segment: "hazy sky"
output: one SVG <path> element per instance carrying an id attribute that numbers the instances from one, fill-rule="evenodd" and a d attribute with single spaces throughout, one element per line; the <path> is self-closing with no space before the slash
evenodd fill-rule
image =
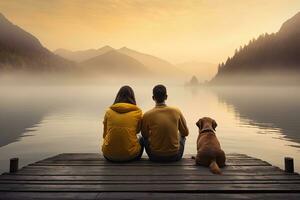
<path id="1" fill-rule="evenodd" d="M 236 48 L 263 33 L 277 32 L 284 21 L 296 14 L 300 9 L 300 0 L 0 0 L 0 11 L 11 21 L 38 37 L 43 44 L 50 49 L 63 48 L 74 50 L 79 50 L 91 48 L 97 48 L 107 45 L 117 48 L 124 46 L 164 58 L 174 63 L 193 60 L 218 63 L 231 56 Z"/>

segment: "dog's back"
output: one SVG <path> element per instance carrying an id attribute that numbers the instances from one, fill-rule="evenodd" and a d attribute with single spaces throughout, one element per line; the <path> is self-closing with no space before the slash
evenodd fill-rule
<path id="1" fill-rule="evenodd" d="M 223 150 L 222 150 L 219 142 L 213 130 L 208 129 L 204 132 L 200 130 L 199 132 L 199 135 L 197 141 L 197 155 L 195 160 L 197 165 L 200 165 L 210 167 L 210 169 L 213 173 L 217 174 L 221 174 L 221 171 L 219 167 L 221 167 L 225 166 L 225 154 Z M 208 120 L 213 121 L 212 119 L 208 118 L 203 118 L 200 120 Z M 201 130 L 202 127 L 203 126 L 197 124 L 197 125 Z M 215 125 L 213 129 L 217 126 Z"/>
<path id="2" fill-rule="evenodd" d="M 223 167 L 225 164 L 225 153 L 221 150 L 220 145 L 216 137 L 210 136 L 206 136 L 208 137 L 203 137 L 199 142 L 200 149 L 198 149 L 196 159 L 196 164 L 209 167 L 211 172 L 215 174 L 221 174 L 221 171 L 219 167 Z"/>
<path id="3" fill-rule="evenodd" d="M 211 132 L 207 132 L 199 135 L 197 142 L 197 151 L 202 150 L 214 148 L 212 149 L 221 149 L 221 147 L 219 142 L 215 134 L 216 133 Z"/>

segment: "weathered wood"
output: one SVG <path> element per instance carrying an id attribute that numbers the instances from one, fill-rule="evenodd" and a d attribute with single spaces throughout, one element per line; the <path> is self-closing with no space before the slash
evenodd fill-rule
<path id="1" fill-rule="evenodd" d="M 81 161 L 93 161 L 102 160 L 104 159 L 102 155 L 94 153 L 79 153 L 81 154 L 75 153 L 66 153 L 62 154 L 59 154 L 55 156 L 45 159 L 44 161 L 50 160 L 54 160 L 58 161 L 60 160 L 69 161 L 73 160 L 74 161 L 78 160 Z M 227 154 L 226 157 L 228 159 L 232 158 L 241 159 L 254 159 L 250 157 L 245 155 L 246 154 Z M 196 156 L 195 155 L 187 154 L 189 155 L 185 155 L 184 158 L 189 158 L 189 160 L 192 156 Z M 144 157 L 143 159 L 146 160 L 148 159 Z"/>
<path id="2" fill-rule="evenodd" d="M 202 199 L 227 200 L 236 199 L 240 200 L 241 199 L 258 199 L 271 200 L 284 199 L 288 198 L 290 200 L 298 200 L 300 196 L 300 194 L 253 194 L 249 193 L 235 194 L 215 194 L 211 193 L 207 194 L 191 193 L 111 193 L 103 192 L 105 193 L 100 193 L 98 197 L 100 199 L 110 199 L 108 200 L 125 199 L 137 200 L 144 199 L 142 200 L 155 199 L 163 199 L 165 200 L 184 199 L 198 200 Z"/>
<path id="3" fill-rule="evenodd" d="M 73 192 L 71 191 L 92 192 L 126 192 L 124 191 L 137 192 L 198 192 L 198 193 L 213 192 L 215 193 L 222 192 L 254 192 L 285 193 L 295 192 L 298 193 L 300 192 L 300 184 L 262 184 L 258 183 L 254 184 L 234 184 L 230 183 L 222 184 L 223 183 L 217 184 L 180 184 L 176 183 L 172 184 L 168 183 L 169 184 L 61 184 L 63 185 L 57 184 L 0 184 L 0 191 L 40 191 L 38 192 L 46 191 L 66 191 Z"/>
<path id="4" fill-rule="evenodd" d="M 102 166 L 100 165 L 108 166 L 116 166 L 121 165 L 118 163 L 114 163 L 103 160 L 83 161 L 76 160 L 76 161 L 72 160 L 68 161 L 58 160 L 50 160 L 46 161 L 42 161 L 31 164 L 28 166 Z M 196 162 L 192 159 L 184 158 L 182 160 L 178 162 L 166 163 L 153 163 L 148 160 L 135 161 L 135 162 L 122 163 L 122 166 L 179 166 L 177 165 L 182 166 L 182 165 L 187 166 L 194 166 Z M 228 166 L 266 166 L 270 165 L 270 164 L 264 161 L 257 159 L 227 159 L 226 164 Z"/>
<path id="5" fill-rule="evenodd" d="M 19 159 L 17 158 L 14 158 L 10 159 L 10 173 L 14 173 L 18 171 L 19 165 Z"/>
<path id="6" fill-rule="evenodd" d="M 54 176 L 44 175 L 40 176 L 16 175 L 4 175 L 0 176 L 0 181 L 41 181 L 50 181 L 48 182 L 55 181 L 136 181 L 137 179 L 141 181 L 183 181 L 188 180 L 217 181 L 238 181 L 236 180 L 253 181 L 257 180 L 259 181 L 270 180 L 279 181 L 284 180 L 299 181 L 300 177 L 291 175 L 273 175 L 269 176 L 261 175 L 262 176 L 254 175 L 235 176 L 229 175 L 230 176 L 224 175 L 220 176 L 202 175 L 194 174 L 196 175 L 191 175 L 185 176 L 187 175 L 167 176 L 132 176 L 128 175 L 122 176 Z"/>
<path id="7" fill-rule="evenodd" d="M 167 166 L 154 167 L 148 166 L 141 166 L 137 167 L 135 166 L 125 167 L 121 166 L 108 166 L 110 167 L 102 166 L 29 166 L 24 168 L 15 174 L 26 175 L 30 175 L 34 174 L 39 175 L 43 175 L 46 171 L 47 175 L 109 175 L 113 176 L 116 175 L 120 176 L 125 175 L 132 175 L 136 176 L 145 175 L 151 176 L 152 175 L 176 175 L 180 174 L 187 175 L 199 174 L 200 175 L 211 174 L 208 168 L 199 166 L 186 166 L 182 167 L 178 166 L 171 167 Z M 270 166 L 228 166 L 222 169 L 224 174 L 238 175 L 249 174 L 257 175 L 262 174 L 268 175 L 273 174 L 284 174 L 286 173 L 276 167 Z"/>
<path id="8" fill-rule="evenodd" d="M 15 173 L 6 173 L 0 177 L 0 198 L 7 199 L 123 199 L 172 199 L 176 198 L 185 199 L 239 199 L 243 198 L 250 199 L 254 198 L 271 199 L 279 199 L 283 198 L 294 199 L 298 199 L 300 195 L 300 175 L 293 173 L 288 173 L 264 161 L 241 154 L 233 154 L 227 155 L 227 166 L 222 169 L 223 175 L 215 175 L 211 173 L 207 167 L 196 166 L 194 161 L 189 154 L 185 158 L 178 162 L 168 163 L 154 163 L 144 158 L 140 161 L 125 163 L 113 163 L 106 161 L 103 157 L 98 154 L 72 154 L 60 154 L 44 160 L 36 162 L 24 167 Z"/>
<path id="9" fill-rule="evenodd" d="M 285 163 L 285 172 L 290 173 L 294 173 L 294 163 L 293 158 L 289 157 L 285 157 L 285 161 L 284 159 Z"/>
<path id="10" fill-rule="evenodd" d="M 105 197 L 98 198 L 101 194 L 97 192 L 90 193 L 88 192 L 81 193 L 83 192 L 58 192 L 60 193 L 54 192 L 1 192 L 0 200 L 34 200 L 32 199 L 39 200 L 43 199 L 52 200 L 91 200 L 104 199 L 102 198 L 108 199 Z"/>
<path id="11" fill-rule="evenodd" d="M 58 200 L 56 199 L 65 200 L 98 200 L 102 199 L 111 200 L 146 200 L 157 200 L 162 199 L 166 200 L 183 199 L 195 200 L 204 199 L 224 200 L 239 199 L 253 199 L 276 200 L 286 199 L 293 200 L 297 200 L 300 198 L 300 194 L 290 193 L 292 194 L 268 194 L 260 193 L 256 194 L 252 193 L 232 194 L 226 193 L 227 194 L 199 193 L 160 193 L 138 192 L 113 192 L 115 193 L 107 192 L 87 192 L 83 193 L 79 192 L 59 192 L 61 193 L 53 192 L 6 192 L 1 194 L 2 195 L 0 198 L 7 200 L 14 200 L 18 199 L 27 200 L 37 199 Z"/>
<path id="12" fill-rule="evenodd" d="M 84 165 L 76 166 L 41 166 L 31 165 L 23 168 L 21 173 L 27 171 L 37 171 L 35 172 L 48 170 L 49 172 L 53 170 L 58 172 L 63 170 L 66 171 L 86 171 L 86 169 L 93 172 L 102 172 L 105 170 L 122 172 L 123 171 L 131 171 L 129 170 L 138 171 L 147 171 L 145 170 L 158 171 L 171 170 L 175 171 L 184 169 L 186 171 L 200 171 L 208 169 L 207 167 L 198 166 L 194 165 L 186 166 L 159 166 L 157 167 L 149 165 L 147 166 L 143 165 L 139 166 L 137 165 L 124 167 L 123 165 L 112 165 L 104 166 L 106 165 L 94 166 L 82 166 Z M 262 171 L 266 170 L 267 171 L 271 170 L 276 171 L 283 171 L 278 168 L 270 165 L 266 165 L 268 166 L 225 166 L 224 168 L 220 168 L 229 171 L 236 171 L 240 170 L 247 171 Z"/>
<path id="13" fill-rule="evenodd" d="M 28 181 L 28 180 L 22 180 L 17 181 L 13 180 L 1 180 L 0 184 L 27 184 L 36 185 L 34 184 L 43 185 L 64 185 L 69 184 L 82 185 L 101 184 L 99 185 L 110 184 L 149 184 L 185 184 L 183 185 L 192 184 L 300 184 L 300 180 L 214 180 L 209 180 L 211 181 L 205 180 L 121 180 L 109 181 L 105 180 L 89 181 L 73 181 L 75 180 L 69 181 L 53 181 L 45 180 L 41 181 L 33 180 Z"/>

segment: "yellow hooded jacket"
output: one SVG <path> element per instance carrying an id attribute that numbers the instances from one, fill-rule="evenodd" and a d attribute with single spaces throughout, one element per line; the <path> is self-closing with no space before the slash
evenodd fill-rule
<path id="1" fill-rule="evenodd" d="M 124 161 L 132 159 L 138 156 L 141 150 L 141 147 L 138 140 L 137 135 L 140 131 L 141 128 L 142 110 L 135 105 L 127 103 L 116 103 L 109 108 L 106 113 L 104 118 L 103 125 L 104 123 L 103 140 L 102 151 L 104 156 L 111 160 L 118 161 Z"/>

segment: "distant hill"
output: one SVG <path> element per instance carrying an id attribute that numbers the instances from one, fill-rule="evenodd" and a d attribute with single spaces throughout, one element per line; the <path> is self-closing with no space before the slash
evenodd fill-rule
<path id="1" fill-rule="evenodd" d="M 29 71 L 27 70 L 40 71 L 47 71 L 66 70 L 74 67 L 74 63 L 54 54 L 43 46 L 36 37 L 25 31 L 19 27 L 13 24 L 8 20 L 0 12 L 0 70 L 17 70 L 21 70 Z"/>
<path id="2" fill-rule="evenodd" d="M 64 49 L 58 49 L 54 51 L 54 53 L 60 56 L 73 61 L 77 62 L 81 62 L 89 59 L 103 54 L 115 49 L 109 46 L 104 46 L 104 47 L 97 49 L 92 49 L 77 51 L 72 51 Z"/>
<path id="3" fill-rule="evenodd" d="M 149 69 L 141 63 L 136 60 L 133 58 L 123 54 L 115 50 L 111 50 L 111 51 L 84 61 L 80 63 L 81 68 L 85 71 L 88 72 L 100 72 L 104 74 L 121 75 L 150 75 L 151 73 Z"/>
<path id="4" fill-rule="evenodd" d="M 93 58 L 104 54 L 113 50 L 129 57 L 144 65 L 147 69 L 158 76 L 167 76 L 165 75 L 172 76 L 181 76 L 183 75 L 183 71 L 179 69 L 175 66 L 168 62 L 160 58 L 133 50 L 126 47 L 123 47 L 119 49 L 115 49 L 109 46 L 105 46 L 99 49 L 93 49 L 78 51 L 73 51 L 62 49 L 55 50 L 54 53 L 63 57 L 67 59 L 72 60 L 77 62 L 84 63 L 88 60 Z M 115 61 L 113 61 L 116 65 L 117 58 Z M 110 57 L 113 59 L 115 58 Z"/>
<path id="5" fill-rule="evenodd" d="M 180 70 L 170 63 L 160 58 L 150 55 L 138 52 L 138 51 L 133 50 L 126 47 L 124 47 L 117 50 L 117 51 L 121 53 L 131 57 L 135 59 L 144 65 L 150 70 L 154 73 L 158 75 L 164 75 L 162 76 L 169 75 L 177 75 L 175 76 L 181 75 L 182 77 L 182 71 Z"/>
<path id="6" fill-rule="evenodd" d="M 193 76 L 189 81 L 185 83 L 185 86 L 193 86 L 191 87 L 195 86 L 199 86 L 200 84 L 200 82 L 199 82 L 197 77 L 195 76 Z"/>
<path id="7" fill-rule="evenodd" d="M 212 79 L 211 83 L 223 84 L 230 83 L 228 84 L 243 83 L 266 83 L 271 82 L 280 84 L 286 81 L 292 83 L 300 83 L 300 12 L 293 17 L 285 22 L 277 33 L 268 34 L 264 34 L 254 40 L 251 40 L 248 45 L 239 48 L 235 53 L 233 57 L 229 57 L 225 63 L 219 64 L 218 74 Z"/>
<path id="8" fill-rule="evenodd" d="M 200 80 L 198 81 L 203 82 L 212 79 L 213 77 L 217 72 L 217 65 L 215 64 L 205 62 L 201 62 L 191 61 L 190 62 L 186 62 L 182 63 L 176 65 L 176 67 L 186 73 L 189 77 L 195 76 Z"/>

